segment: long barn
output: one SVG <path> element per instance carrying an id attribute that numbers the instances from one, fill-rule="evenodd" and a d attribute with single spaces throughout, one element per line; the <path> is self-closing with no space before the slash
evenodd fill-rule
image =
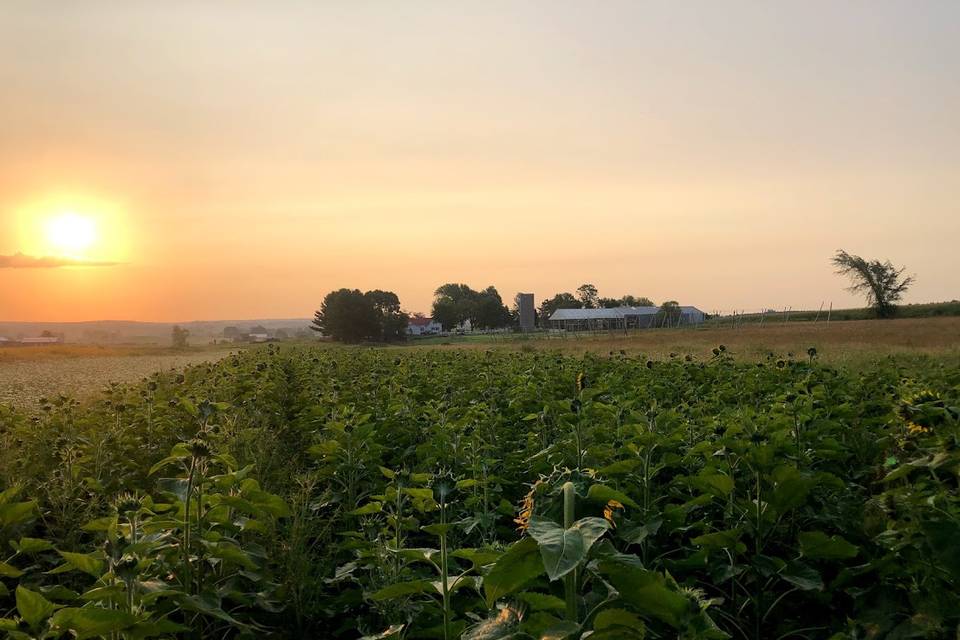
<path id="1" fill-rule="evenodd" d="M 587 309 L 558 309 L 548 318 L 550 328 L 569 331 L 620 330 L 699 324 L 706 320 L 706 314 L 695 307 L 689 306 L 680 306 L 678 316 L 668 317 L 660 313 L 660 307 L 654 306 L 626 307 Z"/>

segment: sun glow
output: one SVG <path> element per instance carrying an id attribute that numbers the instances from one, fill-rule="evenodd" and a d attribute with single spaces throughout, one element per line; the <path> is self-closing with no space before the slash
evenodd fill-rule
<path id="1" fill-rule="evenodd" d="M 18 253 L 37 258 L 59 258 L 79 264 L 91 262 L 127 262 L 131 252 L 131 231 L 125 205 L 115 199 L 72 193 L 59 193 L 41 197 L 15 207 L 13 237 L 6 246 L 2 241 L 2 224 L 0 231 L 0 252 Z"/>
<path id="2" fill-rule="evenodd" d="M 82 257 L 96 242 L 98 237 L 96 221 L 92 218 L 72 212 L 65 212 L 49 219 L 45 226 L 45 237 L 52 250 L 58 254 L 70 257 Z"/>

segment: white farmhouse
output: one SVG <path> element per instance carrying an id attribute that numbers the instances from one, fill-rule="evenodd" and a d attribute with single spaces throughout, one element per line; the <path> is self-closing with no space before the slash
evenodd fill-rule
<path id="1" fill-rule="evenodd" d="M 429 335 L 433 335 L 441 333 L 442 329 L 442 325 L 431 318 L 420 316 L 414 316 L 408 320 L 407 334 L 412 336 Z"/>

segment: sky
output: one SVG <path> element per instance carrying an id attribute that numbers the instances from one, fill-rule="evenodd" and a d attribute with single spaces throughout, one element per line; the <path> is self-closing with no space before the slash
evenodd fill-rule
<path id="1" fill-rule="evenodd" d="M 433 289 L 447 281 L 496 287 L 508 304 L 518 290 L 534 292 L 538 301 L 588 281 L 605 296 L 641 295 L 716 311 L 859 306 L 829 262 L 837 249 L 906 266 L 917 279 L 906 302 L 960 299 L 960 6 L 959 2 L 771 2 L 513 1 L 139 2 L 133 1 L 65 3 L 7 0 L 0 4 L 0 321 L 59 321 L 114 319 L 169 321 L 311 316 L 327 292 L 340 287 L 395 290 L 408 312 L 429 311 Z M 64 218 L 95 226 L 95 239 L 79 247 L 57 239 L 79 231 Z"/>

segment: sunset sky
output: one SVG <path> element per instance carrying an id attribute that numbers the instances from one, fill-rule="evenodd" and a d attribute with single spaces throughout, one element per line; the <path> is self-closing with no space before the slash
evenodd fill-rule
<path id="1" fill-rule="evenodd" d="M 576 2 L 563 0 L 492 2 L 407 1 L 279 2 L 7 2 L 0 3 L 0 320 L 184 320 L 310 316 L 328 290 L 343 287 L 394 290 L 408 311 L 428 311 L 433 289 L 446 281 L 497 287 L 508 304 L 517 291 L 533 291 L 539 299 L 590 281 L 605 295 L 637 294 L 718 310 L 859 305 L 829 264 L 835 249 L 892 260 L 917 276 L 907 302 L 960 299 L 960 2 Z"/>

